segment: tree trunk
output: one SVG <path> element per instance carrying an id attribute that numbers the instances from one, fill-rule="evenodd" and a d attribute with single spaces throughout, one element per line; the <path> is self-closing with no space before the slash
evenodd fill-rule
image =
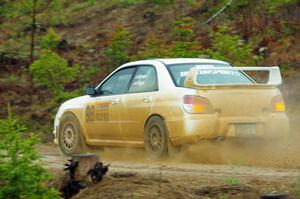
<path id="1" fill-rule="evenodd" d="M 33 63 L 34 59 L 35 42 L 36 26 L 36 8 L 37 0 L 33 0 L 32 14 L 31 35 L 30 52 L 30 64 Z"/>

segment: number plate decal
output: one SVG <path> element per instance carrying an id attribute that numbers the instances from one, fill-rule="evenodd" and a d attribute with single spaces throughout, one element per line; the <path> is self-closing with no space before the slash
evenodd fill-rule
<path id="1" fill-rule="evenodd" d="M 235 132 L 236 136 L 243 137 L 248 137 L 255 136 L 256 134 L 256 124 L 255 124 L 249 123 L 251 124 L 235 124 Z"/>

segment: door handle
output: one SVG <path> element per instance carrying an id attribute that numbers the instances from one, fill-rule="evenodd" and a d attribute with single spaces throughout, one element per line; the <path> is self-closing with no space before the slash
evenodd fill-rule
<path id="1" fill-rule="evenodd" d="M 143 102 L 147 103 L 151 102 L 152 98 L 151 96 L 148 96 L 143 98 Z"/>
<path id="2" fill-rule="evenodd" d="M 118 104 L 120 100 L 118 98 L 114 98 L 113 100 L 112 98 L 111 104 Z"/>

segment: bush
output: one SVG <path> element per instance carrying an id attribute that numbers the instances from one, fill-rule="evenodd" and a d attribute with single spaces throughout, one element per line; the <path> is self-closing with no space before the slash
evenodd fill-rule
<path id="1" fill-rule="evenodd" d="M 35 149 L 35 146 L 38 142 L 37 137 L 31 134 L 28 138 L 24 138 L 24 133 L 27 129 L 15 118 L 11 115 L 9 110 L 8 119 L 0 119 L 0 187 L 1 185 L 0 194 L 0 198 L 45 198 L 60 198 L 56 190 L 47 188 L 45 185 L 46 181 L 50 179 L 50 175 L 48 174 L 47 170 L 40 166 L 40 157 Z"/>
<path id="2" fill-rule="evenodd" d="M 184 17 L 184 18 L 177 20 L 174 23 L 174 27 L 175 27 L 173 31 L 174 36 L 177 41 L 192 41 L 192 40 L 194 36 L 194 30 L 193 30 L 195 26 L 195 21 L 193 18 L 189 17 Z"/>
<path id="3" fill-rule="evenodd" d="M 53 49 L 57 48 L 58 45 L 61 39 L 52 28 L 49 28 L 47 31 L 46 35 L 42 37 L 40 44 L 40 47 L 43 49 Z"/>
<path id="4" fill-rule="evenodd" d="M 60 57 L 57 53 L 48 50 L 43 53 L 39 59 L 33 62 L 30 66 L 30 73 L 32 74 L 35 85 L 48 88 L 53 94 L 60 92 L 64 90 L 64 85 L 71 82 L 75 79 L 79 72 L 78 66 L 68 67 L 67 62 L 66 60 Z"/>
<path id="5" fill-rule="evenodd" d="M 54 101 L 56 103 L 61 103 L 70 99 L 80 96 L 82 93 L 83 95 L 83 89 L 79 89 L 77 90 L 65 92 L 64 91 L 58 92 L 55 94 Z"/>
<path id="6" fill-rule="evenodd" d="M 230 170 L 231 170 L 232 174 L 227 177 L 226 180 L 226 184 L 231 185 L 237 185 L 241 184 L 241 182 L 239 178 L 238 177 L 238 171 L 241 166 L 241 162 L 239 160 L 235 166 L 230 160 L 227 163 Z"/>
<path id="7" fill-rule="evenodd" d="M 296 194 L 299 198 L 300 196 L 300 173 L 297 177 L 297 181 L 296 190 Z"/>
<path id="8" fill-rule="evenodd" d="M 183 18 L 175 21 L 174 24 L 175 27 L 173 31 L 173 34 L 175 38 L 170 47 L 169 50 L 168 56 L 171 57 L 191 57 L 189 58 L 198 57 L 201 53 L 201 46 L 199 42 L 198 41 L 194 41 L 194 38 L 195 34 L 193 28 L 194 30 L 195 23 L 194 19 L 193 19 L 189 17 L 185 17 Z"/>
<path id="9" fill-rule="evenodd" d="M 163 42 L 160 40 L 154 37 L 150 37 L 152 38 L 147 39 L 144 46 L 141 47 L 141 48 L 134 57 L 133 59 L 146 59 L 155 58 L 159 58 L 167 56 L 167 50 Z"/>
<path id="10" fill-rule="evenodd" d="M 104 57 L 106 62 L 109 66 L 116 67 L 121 65 L 129 61 L 130 61 L 129 52 L 130 47 L 132 44 L 132 40 L 131 42 L 132 35 L 124 28 L 117 28 L 112 34 L 109 39 L 108 47 L 104 50 Z"/>
<path id="11" fill-rule="evenodd" d="M 235 64 L 236 65 L 256 65 L 256 63 L 260 58 L 260 56 L 254 55 L 252 51 L 253 51 L 253 46 L 249 43 L 245 43 L 242 39 L 238 34 L 234 33 L 232 29 L 226 26 L 219 26 L 217 31 L 211 31 L 212 40 L 211 41 L 211 48 L 205 51 L 209 56 L 210 58 L 228 61 Z"/>
<path id="12" fill-rule="evenodd" d="M 50 21 L 51 25 L 56 26 L 67 26 L 68 24 L 69 23 L 67 18 L 63 15 L 56 15 L 52 16 Z"/>

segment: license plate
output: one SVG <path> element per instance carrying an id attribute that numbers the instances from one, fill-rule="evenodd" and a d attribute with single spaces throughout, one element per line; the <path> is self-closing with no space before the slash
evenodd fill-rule
<path id="1" fill-rule="evenodd" d="M 256 134 L 256 125 L 254 124 L 235 124 L 235 132 L 236 136 L 245 137 L 255 136 Z"/>

